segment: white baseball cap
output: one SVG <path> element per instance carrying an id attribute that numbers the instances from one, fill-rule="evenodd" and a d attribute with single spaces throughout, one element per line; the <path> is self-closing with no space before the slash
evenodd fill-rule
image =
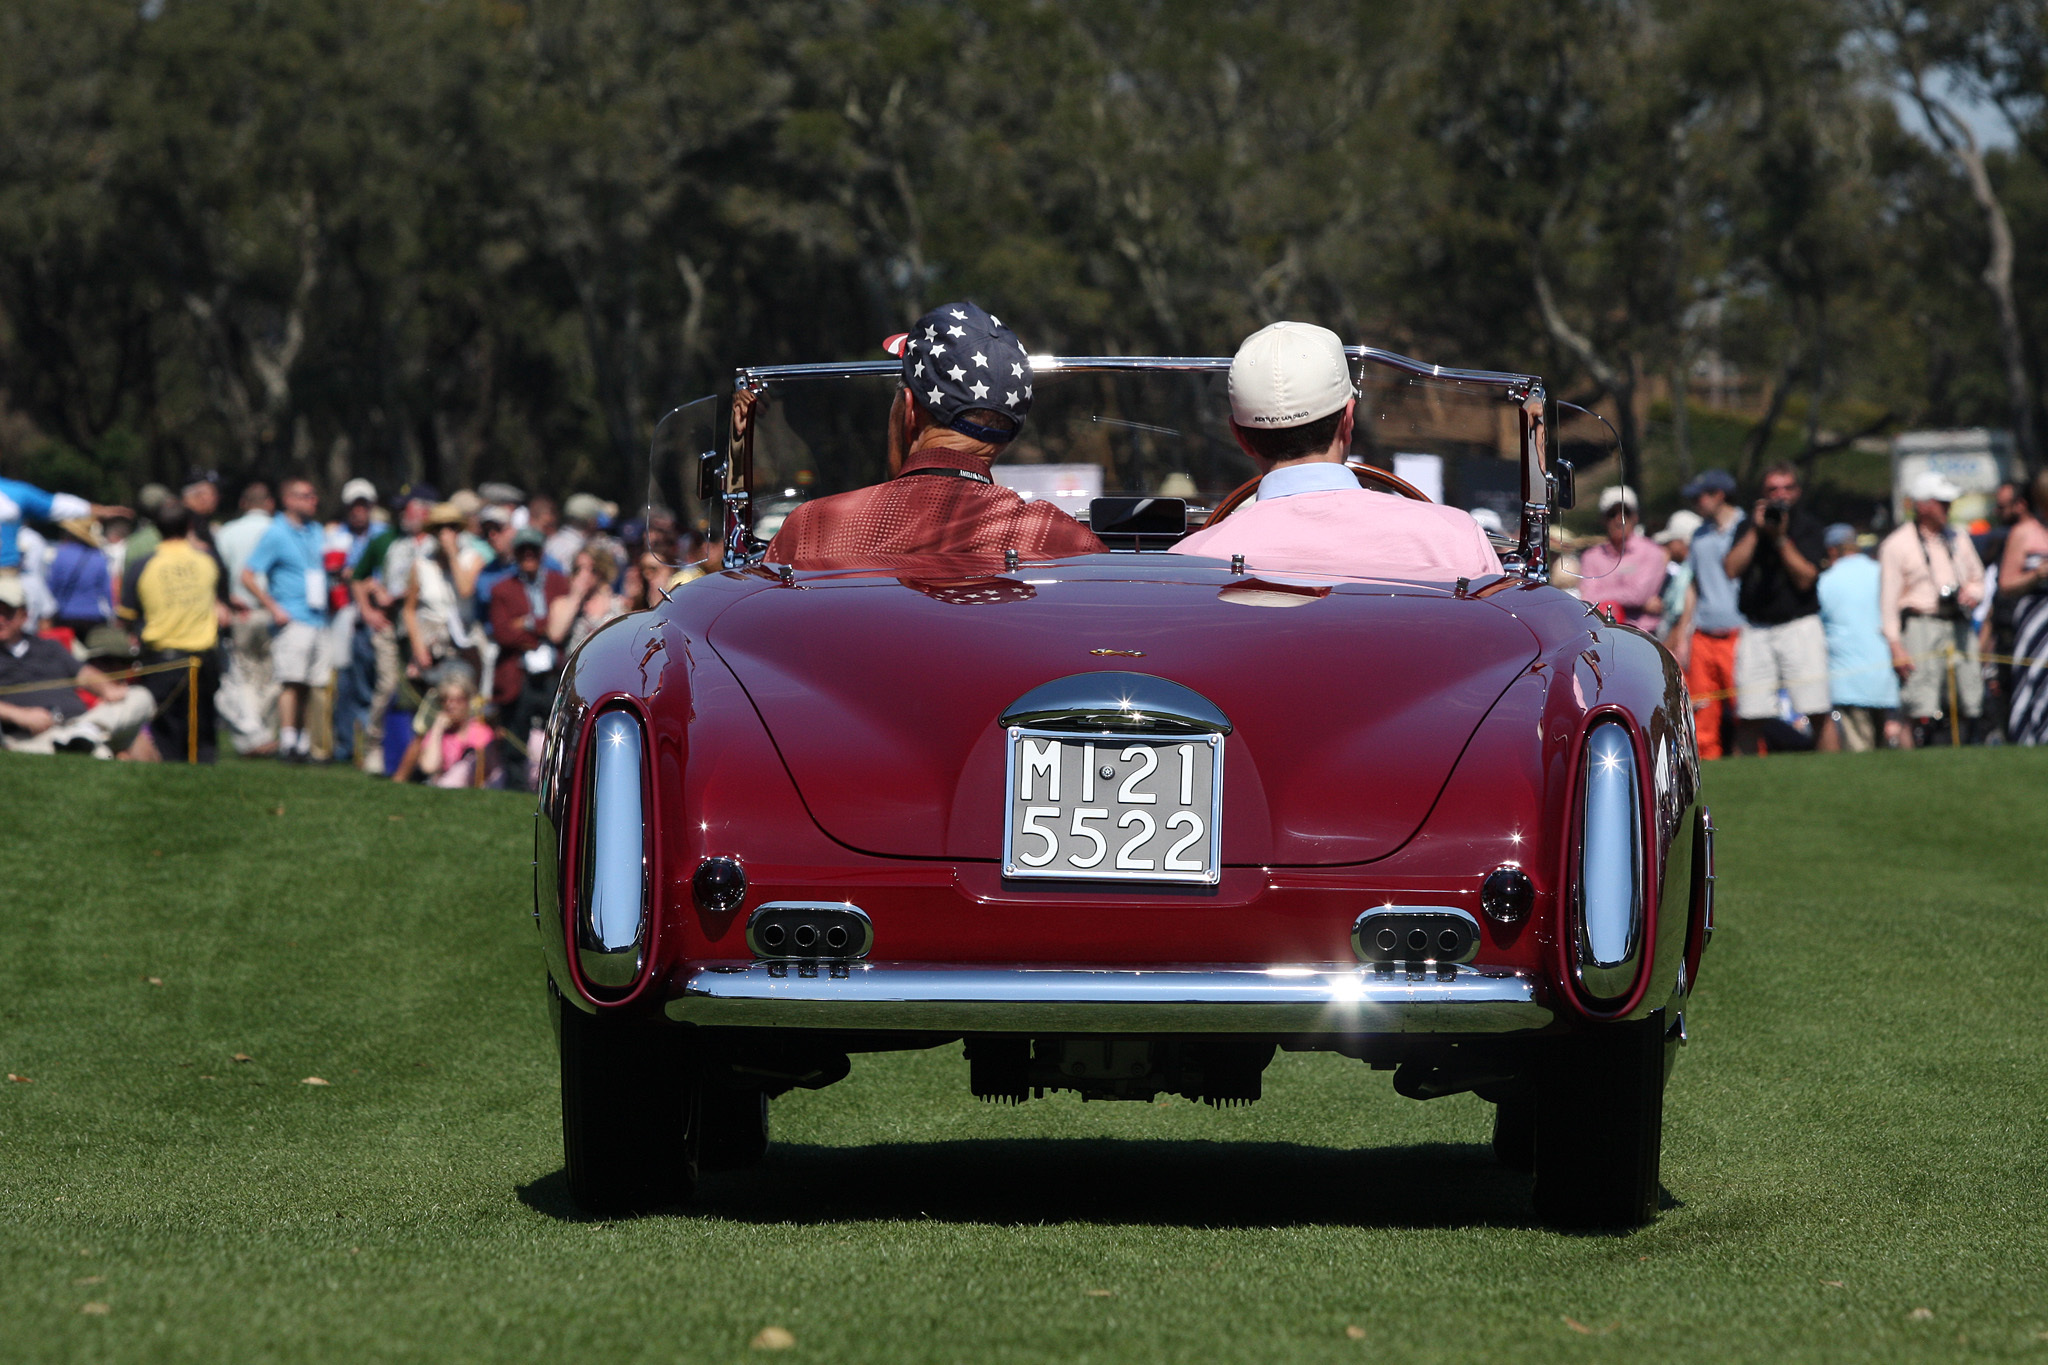
<path id="1" fill-rule="evenodd" d="M 1618 504 L 1624 504 L 1630 513 L 1639 512 L 1639 503 L 1634 492 L 1625 486 L 1615 485 L 1603 489 L 1599 498 L 1599 510 L 1603 515 Z"/>
<path id="2" fill-rule="evenodd" d="M 1689 543 L 1704 521 L 1699 515 L 1689 510 L 1681 509 L 1672 514 L 1664 529 L 1654 537 L 1655 543 L 1666 544 L 1682 540 Z"/>
<path id="3" fill-rule="evenodd" d="M 1312 324 L 1284 321 L 1269 324 L 1247 338 L 1239 348 L 1230 366 L 1228 388 L 1233 422 L 1246 429 L 1283 429 L 1305 425 L 1340 411 L 1357 395 L 1341 339 L 1331 330 Z"/>
<path id="4" fill-rule="evenodd" d="M 1945 476 L 1935 471 L 1923 471 L 1914 478 L 1910 486 L 1909 495 L 1914 501 L 1936 501 L 1946 503 L 1952 502 L 1961 496 L 1962 490 Z"/>
<path id="5" fill-rule="evenodd" d="M 377 502 L 377 491 L 373 483 L 365 478 L 358 477 L 347 480 L 341 491 L 341 502 L 346 505 L 359 501 L 365 501 L 373 504 Z"/>

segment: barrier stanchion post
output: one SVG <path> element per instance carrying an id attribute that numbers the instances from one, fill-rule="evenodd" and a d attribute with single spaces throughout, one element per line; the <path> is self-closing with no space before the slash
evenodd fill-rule
<path id="1" fill-rule="evenodd" d="M 187 760 L 189 765 L 197 765 L 198 735 L 197 730 L 199 710 L 199 688 L 200 658 L 196 655 L 189 655 L 187 661 L 188 683 L 188 699 L 187 704 L 188 722 Z"/>

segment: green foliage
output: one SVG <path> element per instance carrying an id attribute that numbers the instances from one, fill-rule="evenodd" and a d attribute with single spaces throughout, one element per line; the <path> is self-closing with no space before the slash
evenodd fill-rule
<path id="1" fill-rule="evenodd" d="M 1632 453 L 1679 461 L 1638 419 L 1649 384 L 1714 356 L 1756 378 L 1740 468 L 1790 438 L 1811 459 L 1863 428 L 2007 421 L 2000 329 L 1979 281 L 1986 229 L 1957 168 L 1899 122 L 1887 92 L 1878 0 L 1453 0 L 1429 6 L 1140 0 L 872 4 L 864 0 L 226 0 L 0 0 L 0 393 L 1 461 L 17 473 L 49 442 L 87 452 L 118 428 L 143 438 L 130 479 L 167 478 L 196 461 L 242 476 L 300 468 L 331 486 L 349 472 L 459 486 L 487 476 L 635 496 L 653 418 L 747 363 L 872 354 L 875 340 L 945 295 L 977 296 L 1044 350 L 1225 352 L 1250 327 L 1291 314 L 1440 361 L 1538 370 L 1564 395 L 1606 400 Z M 2048 134 L 2038 5 L 1955 0 L 1925 10 L 1929 49 L 2013 114 L 2020 143 L 1991 161 L 2019 245 L 2014 288 L 2029 337 L 2048 324 Z"/>

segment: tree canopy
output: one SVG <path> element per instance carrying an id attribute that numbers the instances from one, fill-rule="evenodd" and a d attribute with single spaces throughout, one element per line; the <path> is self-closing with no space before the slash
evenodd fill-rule
<path id="1" fill-rule="evenodd" d="M 1907 423 L 2009 427 L 2040 460 L 2040 339 L 2048 322 L 2048 33 L 2041 0 L 1455 0 L 1405 7 L 1304 0 L 895 0 L 0 0 L 0 467 L 107 494 L 198 465 L 235 477 L 303 470 L 331 489 L 349 473 L 457 487 L 487 477 L 626 495 L 643 484 L 648 430 L 666 405 L 713 390 L 736 364 L 861 356 L 931 303 L 973 296 L 1042 351 L 1228 353 L 1247 330 L 1285 315 L 1440 362 L 1541 371 L 1563 395 L 1605 402 L 1639 454 L 1651 392 L 1704 395 L 1702 366 L 1744 376 L 1745 457 L 1791 445 L 1806 460 Z M 1658 455 L 1690 468 L 1682 403 L 1672 404 Z M 1986 146 L 1970 115 L 1989 115 L 2007 135 Z"/>

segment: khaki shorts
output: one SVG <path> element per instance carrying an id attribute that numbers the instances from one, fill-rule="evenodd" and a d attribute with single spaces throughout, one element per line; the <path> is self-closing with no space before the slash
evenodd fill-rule
<path id="1" fill-rule="evenodd" d="M 323 687 L 330 681 L 332 674 L 330 635 L 327 629 L 294 621 L 279 629 L 271 639 L 271 660 L 274 679 L 278 684 Z"/>
<path id="2" fill-rule="evenodd" d="M 1975 719 L 1982 712 L 1983 680 L 1974 637 L 1966 620 L 1948 621 L 1935 617 L 1908 615 L 1902 621 L 1902 643 L 1914 662 L 1913 671 L 1901 682 L 1900 707 L 1905 716 L 1917 718 L 1944 718 L 1949 712 L 1949 651 L 1954 650 L 1956 697 L 1961 715 Z"/>
<path id="3" fill-rule="evenodd" d="M 1736 661 L 1737 714 L 1742 720 L 1765 720 L 1779 715 L 1778 693 L 1781 688 L 1789 692 L 1794 712 L 1812 717 L 1831 710 L 1829 667 L 1825 633 L 1817 613 L 1777 625 L 1746 625 L 1739 638 Z"/>
<path id="4" fill-rule="evenodd" d="M 1850 752 L 1868 752 L 1880 746 L 1884 732 L 1885 709 L 1846 705 L 1835 708 L 1835 715 L 1844 750 Z"/>

